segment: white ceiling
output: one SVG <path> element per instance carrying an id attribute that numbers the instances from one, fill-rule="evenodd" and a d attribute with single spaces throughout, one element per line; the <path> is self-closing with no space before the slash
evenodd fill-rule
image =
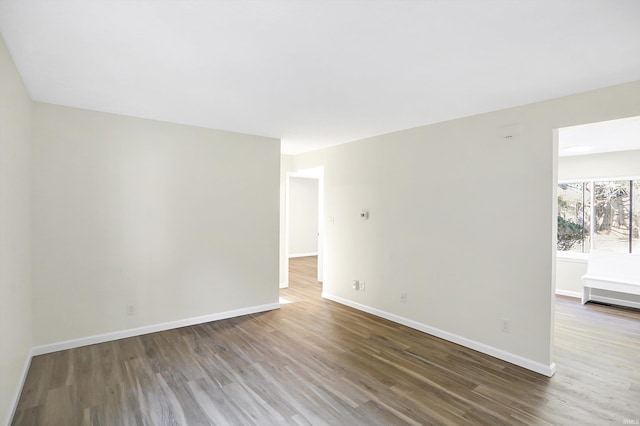
<path id="1" fill-rule="evenodd" d="M 640 150 L 640 117 L 633 117 L 631 118 L 621 119 L 570 127 L 559 129 L 559 156 L 570 156 L 619 151 Z"/>
<path id="2" fill-rule="evenodd" d="M 33 100 L 89 109 L 279 138 L 283 139 L 283 153 L 296 153 L 412 127 L 533 102 L 640 79 L 640 0 L 307 0 L 218 1 L 173 0 L 0 0 L 0 29 Z"/>

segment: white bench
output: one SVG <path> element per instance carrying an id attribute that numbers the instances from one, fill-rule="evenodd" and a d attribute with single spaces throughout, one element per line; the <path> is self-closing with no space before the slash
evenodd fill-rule
<path id="1" fill-rule="evenodd" d="M 591 289 L 597 289 L 606 290 L 635 295 L 640 295 L 640 255 L 632 254 L 595 251 L 590 251 L 588 259 L 587 272 L 582 278 L 583 292 L 582 305 L 592 299 L 591 294 Z"/>

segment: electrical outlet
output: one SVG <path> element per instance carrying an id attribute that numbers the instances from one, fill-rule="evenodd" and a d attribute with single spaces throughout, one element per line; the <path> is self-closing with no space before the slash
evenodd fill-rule
<path id="1" fill-rule="evenodd" d="M 502 319 L 501 322 L 501 328 L 502 332 L 506 333 L 510 333 L 511 328 L 510 321 L 511 320 L 506 319 Z"/>
<path id="2" fill-rule="evenodd" d="M 407 294 L 408 293 L 405 292 L 401 293 L 401 303 L 407 303 Z"/>
<path id="3" fill-rule="evenodd" d="M 130 315 L 135 315 L 135 308 L 133 304 L 127 304 L 126 307 L 126 311 L 127 315 L 132 316 Z"/>
<path id="4" fill-rule="evenodd" d="M 358 291 L 360 290 L 360 282 L 358 280 L 354 280 L 352 285 L 353 289 L 353 290 Z"/>

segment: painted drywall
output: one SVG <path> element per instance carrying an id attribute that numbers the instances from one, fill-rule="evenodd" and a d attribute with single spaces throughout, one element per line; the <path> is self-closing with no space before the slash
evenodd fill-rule
<path id="1" fill-rule="evenodd" d="M 558 180 L 573 180 L 597 178 L 640 177 L 640 150 L 562 157 L 558 158 Z M 577 296 L 582 293 L 581 277 L 587 272 L 587 262 L 576 262 L 571 259 L 564 259 L 559 257 L 557 261 L 556 286 L 560 293 Z M 620 298 L 634 302 L 640 303 L 640 296 L 622 294 L 600 290 L 592 290 L 592 294 L 599 297 Z"/>
<path id="2" fill-rule="evenodd" d="M 316 255 L 318 251 L 318 180 L 309 178 L 289 177 L 289 228 L 288 257 L 294 257 L 304 255 Z"/>
<path id="3" fill-rule="evenodd" d="M 640 82 L 627 84 L 534 104 L 393 133 L 296 156 L 293 167 L 300 169 L 324 165 L 325 169 L 325 236 L 324 293 L 333 296 L 443 331 L 518 360 L 527 360 L 523 364 L 539 366 L 539 371 L 552 371 L 553 311 L 555 268 L 555 230 L 557 128 L 572 125 L 640 115 Z M 355 278 L 366 282 L 366 292 L 355 292 L 350 285 Z M 501 332 L 502 318 L 510 321 L 511 333 Z M 364 208 L 370 211 L 370 220 L 361 220 L 358 213 Z M 407 303 L 400 302 L 402 292 L 407 293 Z"/>
<path id="4" fill-rule="evenodd" d="M 278 302 L 279 197 L 280 149 L 278 140 L 35 103 L 33 122 L 33 283 L 35 341 L 40 345 Z M 127 304 L 134 307 L 135 315 L 127 315 Z"/>
<path id="5" fill-rule="evenodd" d="M 32 102 L 17 71 L 3 39 L 0 34 L 0 343 L 0 417 L 0 422 L 6 420 L 7 425 L 21 384 L 22 378 L 32 345 L 32 320 L 30 258 L 30 126 Z"/>
<path id="6" fill-rule="evenodd" d="M 599 178 L 626 177 L 640 177 L 640 150 L 635 150 L 631 151 L 626 151 L 596 154 L 561 157 L 558 160 L 558 180 L 569 180 Z"/>
<path id="7" fill-rule="evenodd" d="M 287 221 L 286 209 L 287 201 L 287 187 L 288 173 L 293 170 L 293 156 L 289 155 L 281 155 L 280 160 L 280 217 L 279 242 L 279 279 L 280 287 L 288 287 L 288 267 L 287 244 L 287 231 L 286 233 Z"/>
<path id="8" fill-rule="evenodd" d="M 581 277 L 586 274 L 587 264 L 586 259 L 580 259 L 578 260 L 569 258 L 565 259 L 558 257 L 557 259 L 556 272 L 556 289 L 558 294 L 568 295 L 574 297 L 581 297 L 582 293 Z"/>

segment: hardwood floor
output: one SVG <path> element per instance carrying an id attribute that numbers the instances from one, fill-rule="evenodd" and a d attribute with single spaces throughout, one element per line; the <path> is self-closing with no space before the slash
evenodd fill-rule
<path id="1" fill-rule="evenodd" d="M 558 297 L 556 307 L 556 376 L 548 378 L 451 343 L 320 298 L 321 284 L 315 281 L 315 258 L 298 258 L 291 261 L 290 288 L 281 290 L 282 309 L 34 357 L 13 423 L 19 425 L 139 425 L 278 424 L 383 425 L 410 424 L 624 424 L 640 420 L 640 311 L 590 304 L 583 306 L 575 299 Z"/>

